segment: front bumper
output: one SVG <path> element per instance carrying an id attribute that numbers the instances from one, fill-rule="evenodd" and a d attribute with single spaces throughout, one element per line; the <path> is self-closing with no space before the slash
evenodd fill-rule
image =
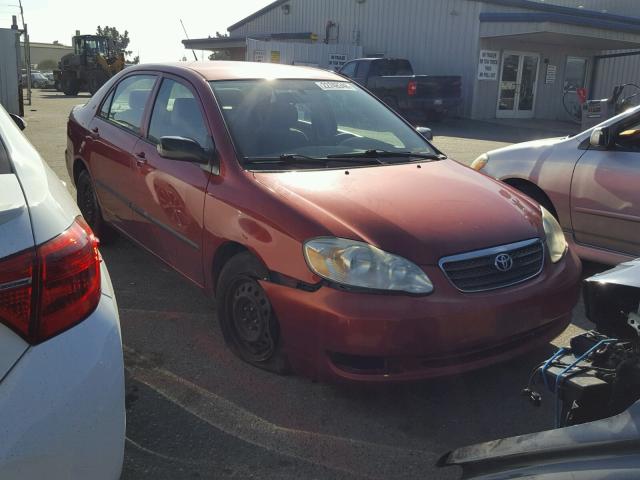
<path id="1" fill-rule="evenodd" d="M 0 385 L 0 478 L 5 479 L 77 479 L 83 478 L 114 480 L 120 477 L 123 461 L 125 431 L 124 374 L 121 337 L 116 303 L 112 293 L 108 274 L 103 266 L 103 294 L 96 310 L 85 320 L 66 332 L 37 346 L 29 348 Z"/>
<path id="2" fill-rule="evenodd" d="M 571 320 L 571 312 L 578 299 L 581 265 L 576 256 L 570 251 L 556 266 L 547 262 L 540 276 L 516 286 L 480 293 L 464 294 L 456 290 L 437 267 L 423 267 L 434 283 L 434 293 L 425 297 L 352 293 L 324 287 L 315 292 L 307 292 L 267 282 L 262 282 L 280 323 L 285 348 L 294 371 L 323 380 L 341 380 L 363 382 L 407 381 L 431 378 L 464 372 L 511 358 L 548 342 L 564 330 Z"/>

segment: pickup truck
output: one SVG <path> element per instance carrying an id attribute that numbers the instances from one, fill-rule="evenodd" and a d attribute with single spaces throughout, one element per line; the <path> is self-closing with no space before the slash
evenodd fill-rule
<path id="1" fill-rule="evenodd" d="M 405 59 L 377 58 L 364 58 L 351 61 L 342 66 L 338 73 L 353 80 L 368 89 L 390 107 L 402 114 L 408 115 L 423 114 L 430 120 L 441 120 L 451 111 L 456 109 L 461 103 L 461 90 L 462 82 L 460 76 L 449 76 L 415 75 L 410 61 Z"/>

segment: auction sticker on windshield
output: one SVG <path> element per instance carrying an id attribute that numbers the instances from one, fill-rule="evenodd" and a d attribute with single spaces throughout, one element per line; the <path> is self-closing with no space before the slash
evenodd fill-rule
<path id="1" fill-rule="evenodd" d="M 349 90 L 353 91 L 357 89 L 351 84 L 347 82 L 340 82 L 325 81 L 321 82 L 315 82 L 317 86 L 324 90 Z"/>

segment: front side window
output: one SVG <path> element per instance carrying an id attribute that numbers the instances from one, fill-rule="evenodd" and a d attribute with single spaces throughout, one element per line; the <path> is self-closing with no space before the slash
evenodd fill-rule
<path id="1" fill-rule="evenodd" d="M 255 157 L 277 158 L 281 156 L 294 154 L 323 159 L 343 155 L 352 155 L 373 150 L 383 151 L 387 154 L 398 154 L 397 158 L 388 155 L 384 163 L 407 161 L 406 153 L 436 154 L 435 150 L 413 129 L 372 96 L 350 82 L 338 81 L 294 80 L 237 80 L 233 81 L 215 81 L 211 84 L 237 149 L 245 160 Z"/>
<path id="2" fill-rule="evenodd" d="M 121 81 L 116 88 L 114 96 L 108 116 L 108 119 L 115 123 L 136 133 L 139 133 L 146 104 L 153 88 L 156 77 L 152 75 L 133 75 Z"/>
<path id="3" fill-rule="evenodd" d="M 192 139 L 205 149 L 208 145 L 209 133 L 197 99 L 189 88 L 182 84 L 171 79 L 165 78 L 160 88 L 158 95 L 154 104 L 148 135 L 149 140 L 157 144 L 162 136 L 178 136 Z"/>

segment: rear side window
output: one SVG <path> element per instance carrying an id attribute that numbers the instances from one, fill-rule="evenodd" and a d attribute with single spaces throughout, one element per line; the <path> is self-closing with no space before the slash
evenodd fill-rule
<path id="1" fill-rule="evenodd" d="M 413 73 L 410 62 L 406 60 L 384 60 L 380 60 L 373 62 L 371 76 L 385 76 L 408 75 L 412 75 Z"/>
<path id="2" fill-rule="evenodd" d="M 139 133 L 146 104 L 153 89 L 156 77 L 152 75 L 133 75 L 122 80 L 116 88 L 111 104 L 108 115 L 109 120 L 136 133 Z"/>
<path id="3" fill-rule="evenodd" d="M 149 140 L 155 143 L 159 143 L 160 138 L 164 136 L 178 136 L 194 140 L 200 144 L 203 148 L 207 148 L 209 133 L 199 105 L 199 101 L 186 85 L 165 77 L 154 104 L 148 135 Z"/>
<path id="4" fill-rule="evenodd" d="M 355 76 L 357 63 L 356 62 L 352 62 L 347 64 L 342 68 L 342 69 L 340 73 L 350 78 L 352 78 Z"/>

